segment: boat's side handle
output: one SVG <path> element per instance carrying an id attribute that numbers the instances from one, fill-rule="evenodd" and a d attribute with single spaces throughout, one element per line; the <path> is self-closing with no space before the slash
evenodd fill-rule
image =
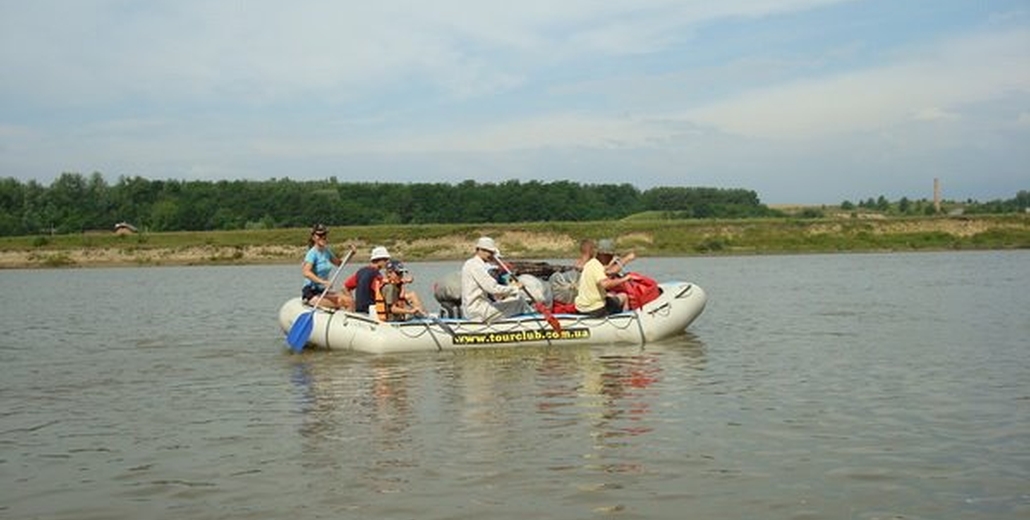
<path id="1" fill-rule="evenodd" d="M 667 309 L 671 307 L 671 303 L 670 302 L 666 302 L 661 305 L 655 308 L 648 311 L 648 314 L 652 315 L 652 316 Z"/>
<path id="2" fill-rule="evenodd" d="M 675 295 L 674 299 L 679 299 L 681 298 L 688 292 L 693 288 L 693 284 L 687 284 L 680 292 Z"/>

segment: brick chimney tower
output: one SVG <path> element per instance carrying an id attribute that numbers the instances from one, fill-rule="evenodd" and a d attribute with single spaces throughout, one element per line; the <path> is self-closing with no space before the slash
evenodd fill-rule
<path id="1" fill-rule="evenodd" d="M 934 178 L 933 193 L 934 206 L 936 214 L 941 212 L 941 204 L 940 183 L 939 178 Z"/>

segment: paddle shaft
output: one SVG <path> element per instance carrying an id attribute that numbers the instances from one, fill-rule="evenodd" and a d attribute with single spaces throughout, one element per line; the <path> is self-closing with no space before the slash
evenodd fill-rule
<path id="1" fill-rule="evenodd" d="M 419 313 L 414 316 L 419 317 L 417 318 L 427 319 L 439 326 L 442 329 L 449 335 L 453 337 L 456 334 L 452 327 L 444 322 L 439 318 L 430 314 Z"/>
<path id="2" fill-rule="evenodd" d="M 348 262 L 356 250 L 352 247 L 345 256 L 338 267 L 330 280 L 329 284 L 325 288 L 316 300 L 312 303 L 312 307 L 317 307 L 318 305 L 334 284 L 343 268 Z"/>
<path id="3" fill-rule="evenodd" d="M 290 346 L 292 351 L 296 353 L 301 351 L 308 340 L 312 331 L 314 315 L 318 305 L 325 295 L 333 285 L 346 264 L 353 255 L 355 250 L 353 246 L 340 264 L 332 278 L 318 298 L 314 300 L 311 310 L 302 313 L 296 318 L 287 335 L 287 342 Z"/>
<path id="4" fill-rule="evenodd" d="M 540 302 L 536 300 L 528 289 L 522 283 L 518 281 L 516 276 L 516 281 L 535 309 L 543 315 L 547 321 L 555 331 L 560 332 L 561 328 L 560 322 L 554 317 L 553 313 L 549 310 Z M 508 268 L 502 259 L 498 256 L 496 259 L 501 268 L 510 276 L 515 277 L 515 276 Z"/>

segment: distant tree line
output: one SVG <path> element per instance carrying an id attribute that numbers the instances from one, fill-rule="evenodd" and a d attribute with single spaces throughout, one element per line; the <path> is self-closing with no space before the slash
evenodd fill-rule
<path id="1" fill-rule="evenodd" d="M 871 197 L 854 203 L 846 200 L 839 205 L 842 210 L 849 211 L 859 208 L 888 214 L 909 215 L 932 215 L 937 213 L 937 208 L 932 201 L 926 199 L 912 200 L 905 196 L 894 202 L 889 201 L 885 196 L 881 195 L 875 199 Z M 942 212 L 951 209 L 960 209 L 963 214 L 998 214 L 1024 212 L 1030 207 L 1030 191 L 1020 190 L 1013 199 L 979 202 L 971 199 L 961 202 L 948 200 L 942 201 Z"/>
<path id="2" fill-rule="evenodd" d="M 629 184 L 581 184 L 569 181 L 480 183 L 467 181 L 456 184 L 436 183 L 340 183 L 335 177 L 318 181 L 297 181 L 288 179 L 220 181 L 149 180 L 139 177 L 121 177 L 111 186 L 100 172 L 85 176 L 78 173 L 63 173 L 47 187 L 35 181 L 21 182 L 12 178 L 0 178 L 0 236 L 79 232 L 111 228 L 120 221 L 154 231 L 187 231 L 310 226 L 314 222 L 339 225 L 577 221 L 615 220 L 643 211 L 657 211 L 680 218 L 752 217 L 775 214 L 761 203 L 754 190 L 681 187 L 660 187 L 642 191 Z"/>

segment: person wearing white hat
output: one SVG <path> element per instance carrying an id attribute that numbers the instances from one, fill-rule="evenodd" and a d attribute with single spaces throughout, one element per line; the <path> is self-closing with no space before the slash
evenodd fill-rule
<path id="1" fill-rule="evenodd" d="M 385 314 L 385 303 L 382 299 L 380 288 L 383 282 L 382 271 L 391 257 L 387 249 L 382 246 L 376 246 L 371 251 L 369 264 L 361 268 L 344 282 L 344 287 L 348 290 L 353 292 L 354 312 L 367 312 L 370 306 L 375 305 L 377 314 Z"/>
<path id="2" fill-rule="evenodd" d="M 478 239 L 475 245 L 475 254 L 464 263 L 462 270 L 462 312 L 467 319 L 489 322 L 501 318 L 528 312 L 529 308 L 520 293 L 517 281 L 510 285 L 500 284 L 490 272 L 491 263 L 500 261 L 500 251 L 492 238 L 484 236 Z"/>

